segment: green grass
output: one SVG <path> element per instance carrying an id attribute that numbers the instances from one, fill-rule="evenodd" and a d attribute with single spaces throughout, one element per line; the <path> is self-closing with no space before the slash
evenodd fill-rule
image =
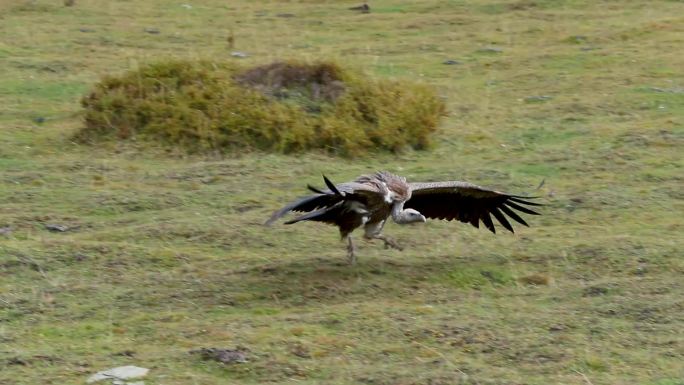
<path id="1" fill-rule="evenodd" d="M 78 1 L 74 7 L 62 7 L 60 1 L 26 1 L 0 3 L 0 167 L 0 227 L 11 226 L 11 235 L 0 235 L 0 384 L 81 384 L 93 372 L 128 363 L 151 368 L 145 384 L 227 384 L 293 383 L 316 384 L 610 384 L 680 385 L 684 376 L 683 235 L 684 115 L 681 49 L 684 33 L 681 1 L 637 1 L 373 1 L 370 15 L 347 10 L 359 2 L 200 2 L 188 9 L 166 1 Z M 83 124 L 78 98 L 104 74 L 117 74 L 160 59 L 224 59 L 256 64 L 291 57 L 307 60 L 328 57 L 360 67 L 375 77 L 418 80 L 434 85 L 447 100 L 449 112 L 430 150 L 368 156 L 346 160 L 319 154 L 287 156 L 258 153 L 200 157 L 132 144 L 91 147 L 72 143 L 70 138 Z M 547 207 L 514 235 L 492 234 L 460 224 L 432 222 L 419 226 L 388 225 L 386 231 L 407 247 L 402 253 L 383 249 L 380 245 L 359 241 L 359 265 L 348 267 L 335 229 L 308 224 L 265 228 L 260 225 L 278 206 L 305 193 L 306 183 L 319 185 L 321 172 L 340 182 L 376 169 L 389 169 L 415 180 L 460 179 L 507 191 L 542 195 Z M 203 361 L 188 352 L 199 347 L 248 347 L 251 363 L 229 366 Z M 43 227 L 50 222 L 75 227 L 67 233 L 50 233 Z M 230 57 L 232 49 L 251 54 L 244 60 Z M 536 103 L 525 100 L 542 94 L 552 97 Z M 499 54 L 480 51 L 486 47 L 501 47 Z M 447 58 L 460 61 L 460 65 L 442 65 Z M 227 47 L 231 29 L 236 47 Z M 159 28 L 160 34 L 145 33 L 145 28 Z"/>

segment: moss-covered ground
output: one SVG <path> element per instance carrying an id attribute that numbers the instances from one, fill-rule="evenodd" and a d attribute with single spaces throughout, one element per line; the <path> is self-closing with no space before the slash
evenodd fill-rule
<path id="1" fill-rule="evenodd" d="M 372 13 L 359 14 L 347 9 L 360 3 L 349 1 L 206 1 L 198 2 L 77 0 L 72 8 L 52 0 L 0 2 L 0 229 L 0 264 L 0 384 L 79 384 L 96 371 L 130 363 L 151 369 L 145 384 L 593 384 L 681 385 L 684 380 L 683 190 L 684 182 L 684 5 L 678 1 L 591 1 L 569 0 L 499 1 L 371 1 Z M 69 140 L 83 124 L 79 100 L 102 75 L 120 73 L 159 58 L 193 59 L 214 58 L 260 63 L 288 57 L 308 59 L 328 57 L 362 66 L 375 77 L 420 80 L 436 86 L 448 101 L 449 116 L 445 118 L 432 150 L 346 159 L 317 154 L 294 156 L 244 153 L 237 157 L 191 156 L 132 144 L 89 147 Z M 386 231 L 407 246 L 403 253 L 361 242 L 358 266 L 347 266 L 336 229 L 307 224 L 266 228 L 260 226 L 273 209 L 305 192 L 306 183 L 320 185 L 321 172 L 338 182 L 377 169 L 388 169 L 414 180 L 462 179 L 516 193 L 532 192 L 545 179 L 538 192 L 549 205 L 514 235 L 491 233 L 461 224 L 432 222 L 419 226 L 387 226 Z M 195 348 L 237 346 L 249 349 L 251 362 L 226 366 L 187 354 Z M 48 232 L 46 223 L 70 226 L 67 232 Z M 232 58 L 231 51 L 245 51 L 249 58 Z"/>

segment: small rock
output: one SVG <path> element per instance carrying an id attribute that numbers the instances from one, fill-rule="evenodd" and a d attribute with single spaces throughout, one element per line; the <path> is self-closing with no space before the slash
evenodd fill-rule
<path id="1" fill-rule="evenodd" d="M 609 289 L 608 287 L 600 286 L 592 286 L 583 290 L 583 296 L 587 297 L 588 296 L 599 296 L 604 295 L 608 293 Z"/>
<path id="2" fill-rule="evenodd" d="M 349 10 L 358 11 L 359 11 L 362 13 L 370 13 L 370 8 L 368 4 L 366 3 L 363 4 L 359 6 L 349 8 Z"/>
<path id="3" fill-rule="evenodd" d="M 112 354 L 115 356 L 135 357 L 136 352 L 132 350 L 128 349 Z"/>
<path id="4" fill-rule="evenodd" d="M 279 269 L 275 266 L 264 266 L 260 268 L 260 272 L 266 274 L 273 274 L 277 272 L 278 270 Z"/>
<path id="5" fill-rule="evenodd" d="M 50 231 L 57 232 L 65 232 L 71 229 L 69 226 L 58 224 L 45 224 L 45 228 Z"/>
<path id="6" fill-rule="evenodd" d="M 583 51 L 587 51 L 598 50 L 601 48 L 595 47 L 581 47 L 580 50 Z"/>
<path id="7" fill-rule="evenodd" d="M 244 363 L 248 362 L 247 353 L 240 349 L 231 349 L 209 348 L 201 348 L 201 349 L 190 351 L 191 354 L 200 354 L 203 360 L 214 360 L 225 364 L 240 363 Z"/>
<path id="8" fill-rule="evenodd" d="M 291 18 L 296 16 L 295 14 L 289 13 L 280 13 L 276 14 L 276 17 L 285 18 Z"/>
<path id="9" fill-rule="evenodd" d="M 156 28 L 146 28 L 145 27 L 144 32 L 151 34 L 159 34 L 160 32 L 160 30 Z"/>
<path id="10" fill-rule="evenodd" d="M 533 274 L 519 278 L 519 281 L 524 284 L 531 285 L 539 286 L 544 285 L 549 285 L 551 282 L 551 277 L 544 274 L 540 274 L 536 273 L 538 274 Z"/>
<path id="11" fill-rule="evenodd" d="M 462 62 L 455 60 L 447 60 L 442 63 L 445 65 L 457 65 L 462 64 Z"/>
<path id="12" fill-rule="evenodd" d="M 6 362 L 7 365 L 17 365 L 26 366 L 30 363 L 26 360 L 18 357 L 11 357 L 13 358 L 9 358 Z"/>
<path id="13" fill-rule="evenodd" d="M 487 53 L 502 53 L 503 51 L 503 49 L 497 47 L 489 46 L 490 47 L 485 47 L 478 50 L 478 52 Z"/>
<path id="14" fill-rule="evenodd" d="M 12 231 L 11 227 L 7 226 L 5 227 L 0 227 L 0 235 L 9 235 Z"/>
<path id="15" fill-rule="evenodd" d="M 61 358 L 53 356 L 45 355 L 35 355 L 31 357 L 33 360 L 42 361 L 50 363 L 64 362 Z"/>
<path id="16" fill-rule="evenodd" d="M 40 67 L 40 70 L 48 72 L 57 73 L 64 70 L 66 68 L 62 65 L 46 65 Z"/>
<path id="17" fill-rule="evenodd" d="M 309 351 L 305 346 L 298 344 L 291 349 L 291 353 L 296 356 L 301 358 L 308 359 L 312 358 L 312 357 Z"/>
<path id="18" fill-rule="evenodd" d="M 186 9 L 191 9 L 193 8 L 192 5 L 188 4 L 183 4 L 180 6 Z"/>
<path id="19" fill-rule="evenodd" d="M 553 99 L 553 97 L 552 96 L 544 95 L 537 95 L 535 96 L 530 96 L 525 98 L 524 101 L 528 103 L 542 102 L 547 101 Z"/>
<path id="20" fill-rule="evenodd" d="M 114 380 L 123 380 L 141 377 L 146 376 L 150 369 L 130 365 L 129 366 L 125 366 L 114 368 L 99 372 L 91 376 L 87 379 L 87 383 L 92 383 L 103 380 L 107 379 Z"/>
<path id="21" fill-rule="evenodd" d="M 39 116 L 32 118 L 32 120 L 34 123 L 41 124 L 45 122 L 46 121 L 45 117 Z"/>
<path id="22" fill-rule="evenodd" d="M 569 37 L 567 40 L 572 43 L 576 43 L 577 44 L 585 42 L 588 40 L 588 37 L 583 35 L 576 35 Z"/>
<path id="23" fill-rule="evenodd" d="M 649 89 L 656 92 L 665 93 L 680 94 L 684 94 L 684 87 L 664 88 L 654 87 L 650 87 Z"/>
<path id="24" fill-rule="evenodd" d="M 231 51 L 231 56 L 241 58 L 245 58 L 249 56 L 248 54 L 243 52 L 237 51 L 233 51 L 232 53 Z"/>

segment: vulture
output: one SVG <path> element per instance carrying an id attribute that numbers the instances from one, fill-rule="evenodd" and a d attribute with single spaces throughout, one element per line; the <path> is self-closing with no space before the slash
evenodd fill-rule
<path id="1" fill-rule="evenodd" d="M 394 240 L 382 234 L 382 230 L 388 218 L 399 224 L 426 222 L 427 219 L 457 220 L 479 228 L 480 222 L 493 233 L 497 233 L 492 217 L 508 231 L 515 232 L 506 216 L 521 224 L 529 226 L 516 211 L 533 215 L 540 214 L 525 206 L 541 206 L 541 204 L 530 201 L 533 197 L 508 194 L 484 188 L 467 182 L 457 181 L 410 183 L 403 177 L 383 171 L 361 176 L 353 181 L 335 185 L 327 177 L 323 176 L 327 189 L 321 189 L 307 185 L 308 189 L 314 194 L 299 199 L 274 212 L 264 225 L 271 224 L 291 211 L 305 213 L 284 223 L 292 224 L 304 221 L 317 221 L 338 226 L 342 240 L 347 242 L 347 256 L 350 264 L 356 264 L 355 247 L 350 234 L 358 227 L 364 226 L 364 238 L 369 240 L 376 239 L 382 240 L 386 248 L 403 249 Z"/>

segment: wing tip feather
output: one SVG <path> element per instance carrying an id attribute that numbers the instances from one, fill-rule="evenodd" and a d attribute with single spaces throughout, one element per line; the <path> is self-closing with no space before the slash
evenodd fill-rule
<path id="1" fill-rule="evenodd" d="M 491 211 L 491 212 L 502 226 L 512 233 L 514 233 L 514 230 L 511 224 L 501 212 L 498 208 L 494 207 Z"/>
<path id="2" fill-rule="evenodd" d="M 530 197 L 514 195 L 508 195 L 508 200 L 519 203 L 527 205 L 536 206 L 544 206 L 544 204 L 535 202 L 531 202 L 524 200 L 527 199 L 537 199 L 542 198 L 538 196 Z"/>

